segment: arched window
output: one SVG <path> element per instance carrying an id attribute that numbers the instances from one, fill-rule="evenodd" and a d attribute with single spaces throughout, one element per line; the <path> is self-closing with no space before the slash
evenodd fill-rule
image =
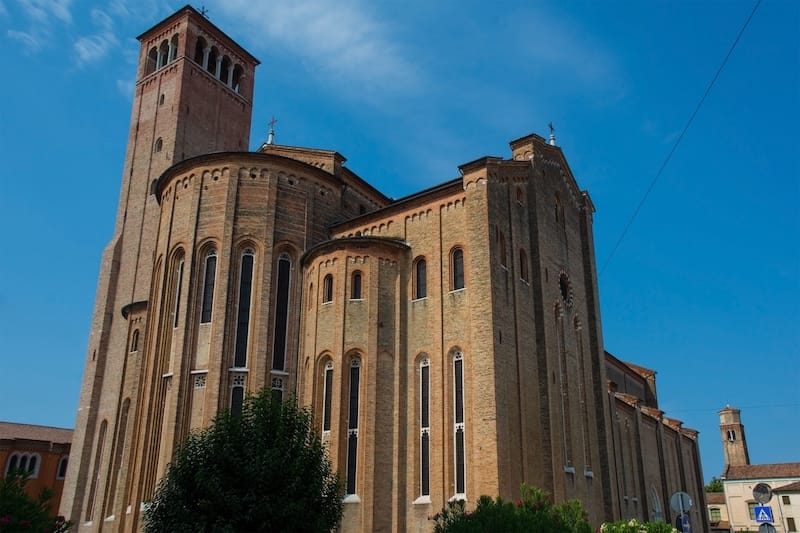
<path id="1" fill-rule="evenodd" d="M 104 419 L 101 423 L 96 444 L 93 468 L 93 474 L 91 477 L 91 483 L 86 511 L 85 520 L 90 521 L 92 520 L 97 490 L 97 485 L 100 480 L 100 468 L 103 457 L 104 444 L 107 427 L 107 420 Z"/>
<path id="2" fill-rule="evenodd" d="M 171 39 L 169 45 L 169 55 L 168 62 L 171 62 L 175 60 L 177 56 L 178 42 L 178 36 L 176 33 Z"/>
<path id="3" fill-rule="evenodd" d="M 64 456 L 60 458 L 58 465 L 56 479 L 65 479 L 66 475 L 68 463 L 68 456 Z"/>
<path id="4" fill-rule="evenodd" d="M 527 255 L 524 249 L 520 248 L 519 251 L 519 263 L 520 279 L 526 282 L 530 281 L 529 280 L 528 263 Z"/>
<path id="5" fill-rule="evenodd" d="M 158 62 L 158 52 L 157 48 L 153 47 L 148 53 L 145 65 L 145 75 L 148 75 L 152 73 L 156 70 Z"/>
<path id="6" fill-rule="evenodd" d="M 246 249 L 242 254 L 240 260 L 236 329 L 234 356 L 234 367 L 241 368 L 246 366 L 247 360 L 247 348 L 249 332 L 249 327 L 252 286 L 254 263 L 254 251 L 251 249 Z"/>
<path id="7" fill-rule="evenodd" d="M 324 278 L 323 285 L 323 303 L 332 302 L 333 296 L 333 277 L 331 274 L 327 274 Z"/>
<path id="8" fill-rule="evenodd" d="M 161 137 L 157 138 L 154 144 L 154 152 L 161 152 L 163 147 L 163 141 Z"/>
<path id="9" fill-rule="evenodd" d="M 521 187 L 517 187 L 516 192 L 516 200 L 519 205 L 524 205 L 524 195 L 523 191 Z"/>
<path id="10" fill-rule="evenodd" d="M 360 365 L 360 359 L 356 358 L 351 361 L 349 381 L 349 386 L 347 450 L 346 489 L 346 494 L 356 494 L 356 488 L 358 437 Z"/>
<path id="11" fill-rule="evenodd" d="M 323 380 L 323 432 L 329 432 L 331 428 L 332 400 L 333 386 L 333 374 L 334 366 L 332 361 L 328 361 L 324 367 Z"/>
<path id="12" fill-rule="evenodd" d="M 243 70 L 240 65 L 236 64 L 233 68 L 233 73 L 231 81 L 231 87 L 235 92 L 240 93 L 240 82 L 242 78 L 243 74 Z"/>
<path id="13" fill-rule="evenodd" d="M 664 519 L 661 502 L 657 489 L 651 485 L 651 494 L 653 514 L 653 521 L 660 521 Z"/>
<path id="14" fill-rule="evenodd" d="M 290 292 L 291 260 L 287 254 L 284 253 L 280 255 L 277 264 L 277 282 L 275 315 L 275 319 L 273 335 L 273 350 L 272 369 L 284 371 L 285 366 L 286 346 L 287 342 Z"/>
<path id="15" fill-rule="evenodd" d="M 354 271 L 351 276 L 351 300 L 358 300 L 362 299 L 362 273 L 359 271 Z"/>
<path id="16" fill-rule="evenodd" d="M 168 61 L 169 57 L 169 44 L 165 39 L 160 45 L 158 51 L 158 69 L 166 65 Z"/>
<path id="17" fill-rule="evenodd" d="M 218 62 L 221 61 L 218 57 L 218 52 L 216 47 L 212 47 L 208 54 L 206 66 L 207 71 L 216 77 L 217 77 Z"/>
<path id="18" fill-rule="evenodd" d="M 16 470 L 27 473 L 28 477 L 31 479 L 37 479 L 40 465 L 40 456 L 35 453 L 25 453 L 15 452 L 10 455 L 7 461 L 5 472 L 6 476 L 10 470 Z"/>
<path id="19" fill-rule="evenodd" d="M 205 51 L 208 46 L 206 42 L 202 37 L 198 37 L 195 47 L 194 61 L 205 68 L 204 60 L 205 58 Z"/>
<path id="20" fill-rule="evenodd" d="M 420 403 L 419 423 L 420 429 L 420 496 L 430 496 L 430 362 L 427 356 L 423 356 L 420 362 L 420 395 L 419 399 Z"/>
<path id="21" fill-rule="evenodd" d="M 466 472 L 465 463 L 466 459 L 465 454 L 465 409 L 463 353 L 457 350 L 453 355 L 453 418 L 454 424 L 453 428 L 454 450 L 454 475 L 455 499 L 466 500 L 465 487 L 465 476 Z"/>
<path id="22" fill-rule="evenodd" d="M 131 339 L 130 348 L 130 352 L 137 352 L 138 350 L 139 338 L 139 329 L 135 329 L 132 334 Z"/>
<path id="23" fill-rule="evenodd" d="M 219 75 L 219 79 L 224 83 L 229 86 L 232 74 L 231 61 L 229 57 L 223 56 L 221 62 L 221 66 Z"/>
<path id="24" fill-rule="evenodd" d="M 733 430 L 727 430 L 727 440 L 730 442 L 735 442 L 736 438 L 736 432 Z"/>
<path id="25" fill-rule="evenodd" d="M 414 266 L 414 278 L 413 289 L 414 299 L 426 298 L 427 293 L 426 272 L 426 260 L 422 256 L 416 259 Z"/>
<path id="26" fill-rule="evenodd" d="M 720 508 L 716 507 L 710 507 L 709 510 L 709 522 L 713 524 L 715 524 L 721 521 L 721 512 Z"/>
<path id="27" fill-rule="evenodd" d="M 173 276 L 174 297 L 173 316 L 173 328 L 177 328 L 179 323 L 180 311 L 180 302 L 182 287 L 182 281 L 184 265 L 184 260 L 182 256 L 178 256 Z"/>
<path id="28" fill-rule="evenodd" d="M 463 250 L 457 246 L 451 253 L 451 290 L 457 290 L 465 288 L 464 263 L 464 257 Z"/>
<path id="29" fill-rule="evenodd" d="M 206 255 L 204 263 L 203 282 L 203 286 L 201 300 L 201 312 L 200 323 L 207 323 L 211 321 L 213 306 L 213 301 L 215 286 L 215 278 L 217 258 L 217 253 L 215 249 L 210 249 Z"/>

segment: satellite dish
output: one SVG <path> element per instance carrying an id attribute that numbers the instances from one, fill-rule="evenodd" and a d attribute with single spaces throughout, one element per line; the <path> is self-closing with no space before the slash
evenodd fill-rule
<path id="1" fill-rule="evenodd" d="M 758 483 L 753 489 L 753 498 L 759 503 L 763 505 L 767 503 L 771 500 L 772 494 L 770 486 L 765 483 Z"/>

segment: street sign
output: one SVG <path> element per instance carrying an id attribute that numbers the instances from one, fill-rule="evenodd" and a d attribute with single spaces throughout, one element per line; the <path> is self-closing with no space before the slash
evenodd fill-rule
<path id="1" fill-rule="evenodd" d="M 770 523 L 774 522 L 773 517 L 772 511 L 770 506 L 756 506 L 754 509 L 754 513 L 756 522 L 761 523 Z"/>
<path id="2" fill-rule="evenodd" d="M 764 523 L 759 526 L 759 533 L 776 533 L 776 528 L 770 524 L 766 523 Z"/>
<path id="3" fill-rule="evenodd" d="M 772 492 L 770 486 L 765 483 L 757 483 L 753 489 L 753 496 L 755 501 L 763 505 L 769 502 L 772 496 Z"/>
<path id="4" fill-rule="evenodd" d="M 672 494 L 670 501 L 671 508 L 675 511 L 681 513 L 687 512 L 691 509 L 692 505 L 692 501 L 690 496 L 685 492 L 680 492 L 680 491 Z"/>
<path id="5" fill-rule="evenodd" d="M 680 514 L 676 516 L 675 523 L 675 529 L 681 533 L 691 533 L 690 518 L 688 514 Z"/>

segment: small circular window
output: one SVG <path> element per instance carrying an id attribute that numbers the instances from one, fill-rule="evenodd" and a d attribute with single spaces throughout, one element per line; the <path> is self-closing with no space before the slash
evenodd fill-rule
<path id="1" fill-rule="evenodd" d="M 566 272 L 562 271 L 559 277 L 559 285 L 560 293 L 567 307 L 572 307 L 574 299 L 571 284 L 569 277 Z"/>

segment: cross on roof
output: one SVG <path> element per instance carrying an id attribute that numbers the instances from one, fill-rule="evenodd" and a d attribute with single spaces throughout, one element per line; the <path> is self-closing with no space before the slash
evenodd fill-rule
<path id="1" fill-rule="evenodd" d="M 208 11 L 203 4 L 200 9 L 199 11 L 202 16 L 206 18 L 209 18 L 207 14 L 208 12 Z"/>
<path id="2" fill-rule="evenodd" d="M 278 122 L 275 118 L 274 115 L 271 120 L 268 123 L 270 127 L 270 129 L 273 129 L 275 124 Z"/>

